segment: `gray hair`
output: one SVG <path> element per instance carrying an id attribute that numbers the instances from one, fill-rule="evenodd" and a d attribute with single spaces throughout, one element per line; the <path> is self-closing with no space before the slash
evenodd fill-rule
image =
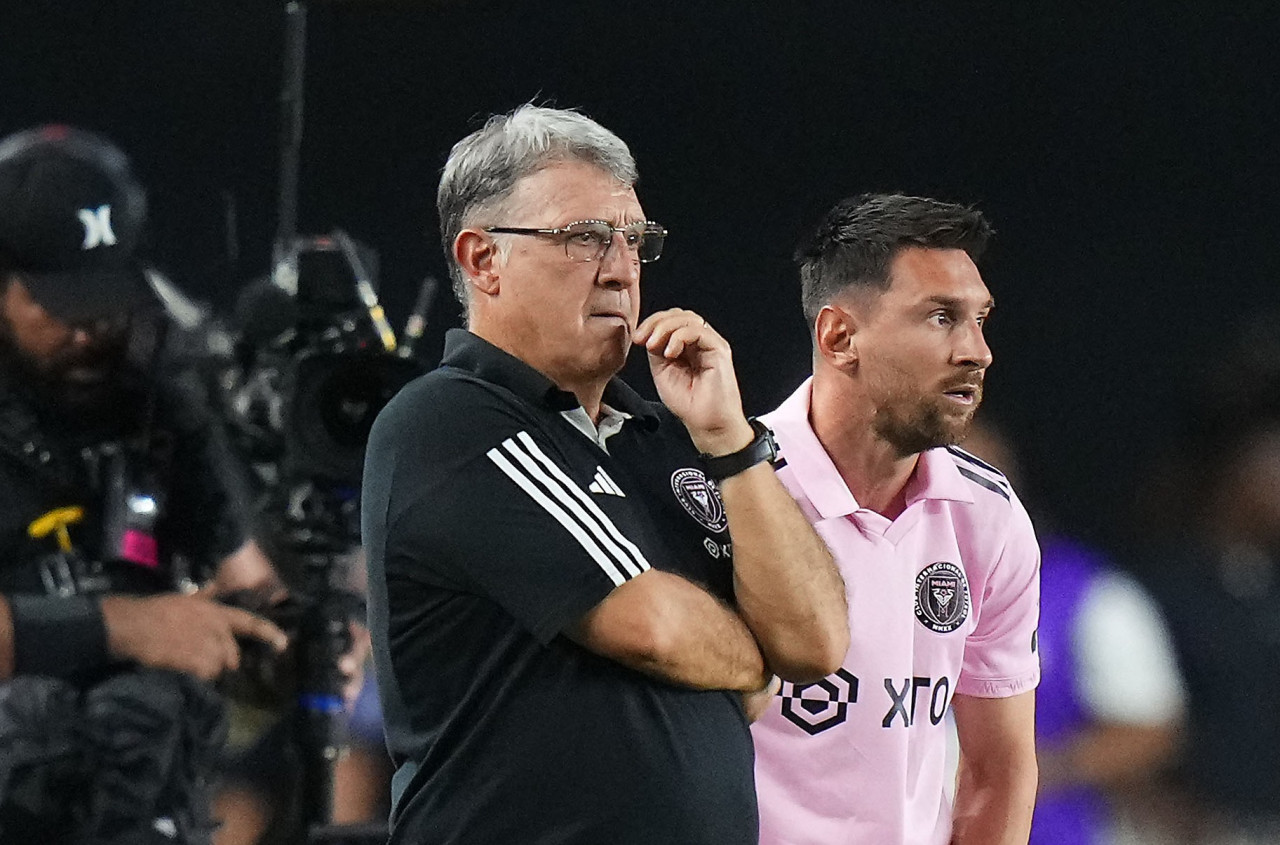
<path id="1" fill-rule="evenodd" d="M 614 134 L 580 112 L 525 104 L 506 114 L 491 116 L 482 127 L 455 144 L 444 167 L 437 196 L 442 242 L 447 258 L 454 294 L 466 310 L 470 286 L 452 256 L 452 244 L 460 232 L 483 216 L 498 213 L 520 180 L 551 165 L 570 160 L 594 165 L 627 185 L 634 185 L 638 177 L 635 162 L 626 144 Z"/>

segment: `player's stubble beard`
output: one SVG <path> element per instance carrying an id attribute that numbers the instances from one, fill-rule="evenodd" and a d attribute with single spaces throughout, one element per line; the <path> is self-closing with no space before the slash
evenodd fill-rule
<path id="1" fill-rule="evenodd" d="M 902 457 L 918 454 L 933 448 L 955 445 L 963 441 L 969 432 L 983 395 L 983 380 L 981 376 L 971 374 L 954 378 L 955 384 L 977 384 L 972 405 L 964 409 L 955 407 L 939 393 L 923 393 L 902 387 L 901 382 L 888 390 L 884 399 L 878 403 L 872 422 L 873 429 L 878 437 L 890 445 Z"/>

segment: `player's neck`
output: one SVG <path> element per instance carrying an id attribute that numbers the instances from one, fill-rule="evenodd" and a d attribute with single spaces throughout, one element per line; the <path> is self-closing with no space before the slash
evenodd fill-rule
<path id="1" fill-rule="evenodd" d="M 870 509 L 890 519 L 895 519 L 905 508 L 905 488 L 918 462 L 919 454 L 905 456 L 875 433 L 872 423 L 873 408 L 870 404 L 855 397 L 822 390 L 815 382 L 810 411 L 810 424 L 859 506 Z"/>
<path id="2" fill-rule="evenodd" d="M 603 393 L 603 386 L 599 389 L 590 389 L 573 391 L 577 397 L 580 403 L 594 424 L 599 424 L 601 412 L 603 407 L 602 399 Z"/>

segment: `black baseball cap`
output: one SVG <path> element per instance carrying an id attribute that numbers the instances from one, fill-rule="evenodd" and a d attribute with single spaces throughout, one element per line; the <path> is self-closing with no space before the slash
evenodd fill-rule
<path id="1" fill-rule="evenodd" d="M 16 275 L 43 309 L 66 323 L 120 316 L 157 302 L 136 254 L 146 221 L 146 194 L 132 174 L 127 156 L 110 142 L 94 133 L 67 126 L 51 125 L 19 132 L 0 141 L 0 268 Z"/>

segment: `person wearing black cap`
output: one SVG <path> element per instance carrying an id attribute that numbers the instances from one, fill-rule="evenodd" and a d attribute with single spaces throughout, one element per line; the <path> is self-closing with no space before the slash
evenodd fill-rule
<path id="1" fill-rule="evenodd" d="M 229 457 L 197 388 L 159 366 L 163 316 L 138 252 L 146 218 L 146 198 L 123 153 L 97 134 L 53 125 L 0 140 L 0 841 L 23 835 L 49 842 L 205 842 L 209 832 L 190 784 L 202 779 L 200 754 L 213 760 L 221 722 L 221 702 L 203 682 L 239 665 L 242 638 L 284 648 L 286 636 L 266 619 L 212 600 L 213 588 L 187 595 L 174 591 L 179 580 L 219 574 L 224 584 L 241 573 L 266 586 L 272 573 L 249 537 L 228 475 Z"/>

